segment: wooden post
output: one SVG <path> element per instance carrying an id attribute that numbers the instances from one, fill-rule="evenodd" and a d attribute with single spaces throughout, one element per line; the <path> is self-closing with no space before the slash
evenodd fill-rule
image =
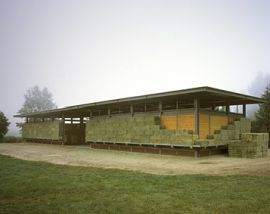
<path id="1" fill-rule="evenodd" d="M 177 111 L 176 118 L 176 130 L 180 129 L 179 128 L 179 123 L 178 125 L 179 121 L 178 123 L 179 113 L 179 104 L 177 99 L 176 104 L 176 113 Z"/>
<path id="2" fill-rule="evenodd" d="M 158 107 L 160 115 L 161 117 L 162 113 L 162 101 L 159 101 Z"/>
<path id="3" fill-rule="evenodd" d="M 145 101 L 145 112 L 147 112 L 147 106 Z"/>
<path id="4" fill-rule="evenodd" d="M 93 116 L 93 112 L 91 110 L 90 112 L 90 118 L 94 117 Z"/>
<path id="5" fill-rule="evenodd" d="M 79 143 L 85 143 L 85 136 L 84 134 L 85 130 L 84 132 L 83 120 L 83 116 L 80 116 L 80 134 L 79 138 L 81 142 Z"/>
<path id="6" fill-rule="evenodd" d="M 246 104 L 243 104 L 243 116 L 246 117 Z"/>
<path id="7" fill-rule="evenodd" d="M 134 109 L 133 105 L 130 105 L 130 112 L 133 117 L 134 114 Z"/>
<path id="8" fill-rule="evenodd" d="M 195 98 L 194 101 L 194 115 L 195 119 L 194 121 L 195 125 L 194 123 L 195 127 L 195 135 L 196 133 L 199 137 L 199 112 L 200 104 L 198 98 Z"/>
<path id="9" fill-rule="evenodd" d="M 29 121 L 29 118 L 27 116 L 26 118 L 26 123 L 30 122 Z"/>
<path id="10" fill-rule="evenodd" d="M 111 117 L 111 110 L 112 109 L 108 108 L 108 116 Z"/>
<path id="11" fill-rule="evenodd" d="M 226 103 L 225 110 L 227 117 L 227 124 L 229 124 L 230 120 L 229 115 L 230 111 L 230 107 L 229 103 Z"/>
<path id="12" fill-rule="evenodd" d="M 230 111 L 230 106 L 227 102 L 226 107 L 226 115 L 229 115 Z"/>
<path id="13" fill-rule="evenodd" d="M 65 144 L 65 118 L 63 114 L 62 117 L 62 145 Z"/>

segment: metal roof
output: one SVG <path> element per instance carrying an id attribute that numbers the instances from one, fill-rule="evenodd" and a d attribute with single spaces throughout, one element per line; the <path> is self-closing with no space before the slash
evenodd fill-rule
<path id="1" fill-rule="evenodd" d="M 111 106 L 120 105 L 127 105 L 139 103 L 148 103 L 160 101 L 176 100 L 187 101 L 191 101 L 196 98 L 200 100 L 201 106 L 206 107 L 213 105 L 220 105 L 220 106 L 228 104 L 232 105 L 249 104 L 257 104 L 265 102 L 265 100 L 261 98 L 233 92 L 215 88 L 204 86 L 205 87 L 200 87 L 180 90 L 158 93 L 124 98 L 104 101 L 84 104 L 55 109 L 46 111 L 17 115 L 14 117 L 60 117 L 67 114 L 71 113 L 80 115 L 88 112 L 88 116 L 90 110 L 101 108 L 107 108 Z"/>

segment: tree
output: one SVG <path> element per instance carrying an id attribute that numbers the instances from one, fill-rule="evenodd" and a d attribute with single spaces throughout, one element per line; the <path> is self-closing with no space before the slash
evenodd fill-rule
<path id="1" fill-rule="evenodd" d="M 21 114 L 30 113 L 42 111 L 49 110 L 57 108 L 56 104 L 53 102 L 52 95 L 48 90 L 46 87 L 41 90 L 38 86 L 35 86 L 27 90 L 26 94 L 24 95 L 25 99 L 25 101 L 22 107 L 22 108 L 17 112 Z"/>
<path id="2" fill-rule="evenodd" d="M 270 133 L 270 85 L 268 85 L 265 90 L 263 95 L 262 96 L 263 100 L 264 98 L 266 102 L 262 104 L 260 104 L 259 109 L 256 113 L 256 120 L 253 125 L 253 127 L 254 131 L 261 132 L 265 132 Z"/>
<path id="3" fill-rule="evenodd" d="M 10 123 L 9 123 L 7 118 L 6 117 L 3 112 L 0 111 L 0 138 L 1 140 L 8 131 L 8 127 Z"/>
<path id="4" fill-rule="evenodd" d="M 49 110 L 57 108 L 56 104 L 53 101 L 52 95 L 48 90 L 46 87 L 41 90 L 38 86 L 34 86 L 26 91 L 26 93 L 24 96 L 25 100 L 23 105 L 21 109 L 17 112 L 20 114 L 24 114 L 42 111 Z M 21 128 L 22 124 L 23 123 L 17 123 L 16 125 Z"/>

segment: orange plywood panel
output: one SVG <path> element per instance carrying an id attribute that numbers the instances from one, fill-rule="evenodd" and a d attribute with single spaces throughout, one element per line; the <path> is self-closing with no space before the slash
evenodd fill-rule
<path id="1" fill-rule="evenodd" d="M 210 134 L 209 126 L 210 118 L 208 114 L 200 114 L 199 117 L 199 130 L 200 134 L 199 135 L 200 139 L 205 139 L 208 137 L 206 136 Z"/>
<path id="2" fill-rule="evenodd" d="M 180 129 L 193 130 L 191 131 L 195 132 L 195 127 L 194 114 L 189 114 L 191 115 L 179 115 L 178 118 L 178 128 Z"/>
<path id="3" fill-rule="evenodd" d="M 210 120 L 210 134 L 214 134 L 215 130 L 219 130 L 222 126 L 228 125 L 228 116 L 223 116 L 211 115 Z"/>
<path id="4" fill-rule="evenodd" d="M 162 115 L 164 116 L 161 116 L 161 124 L 163 128 L 168 129 L 175 130 L 177 128 L 177 124 L 176 115 L 171 116 L 170 114 L 170 116 L 166 115 Z"/>

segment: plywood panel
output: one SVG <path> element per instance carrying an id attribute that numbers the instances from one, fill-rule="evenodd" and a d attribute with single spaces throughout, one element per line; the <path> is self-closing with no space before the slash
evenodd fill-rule
<path id="1" fill-rule="evenodd" d="M 194 122 L 194 115 L 192 114 L 188 115 L 178 115 L 178 117 L 175 115 L 163 115 L 161 118 L 161 123 L 163 128 L 167 129 L 176 130 L 177 128 L 179 129 L 192 130 L 193 132 L 195 131 Z M 176 123 L 178 122 L 178 124 Z M 178 121 L 177 120 L 178 118 Z"/>
<path id="2" fill-rule="evenodd" d="M 228 124 L 228 118 L 225 114 L 224 116 L 211 115 L 210 120 L 210 134 L 214 134 L 215 130 L 219 130 L 222 126 L 224 126 Z"/>
<path id="3" fill-rule="evenodd" d="M 176 117 L 175 115 L 171 116 L 165 115 L 163 116 L 161 116 L 161 124 L 163 128 L 167 129 L 176 130 L 177 128 L 177 122 Z"/>
<path id="4" fill-rule="evenodd" d="M 211 117 L 207 114 L 200 114 L 199 117 L 199 123 L 200 125 L 199 130 L 200 134 L 199 135 L 200 139 L 205 139 L 208 137 L 206 136 L 210 134 L 209 126 L 210 118 Z"/>
<path id="5" fill-rule="evenodd" d="M 178 118 L 178 128 L 180 129 L 193 130 L 191 131 L 195 132 L 195 127 L 194 114 L 189 114 L 191 115 L 179 115 Z"/>

